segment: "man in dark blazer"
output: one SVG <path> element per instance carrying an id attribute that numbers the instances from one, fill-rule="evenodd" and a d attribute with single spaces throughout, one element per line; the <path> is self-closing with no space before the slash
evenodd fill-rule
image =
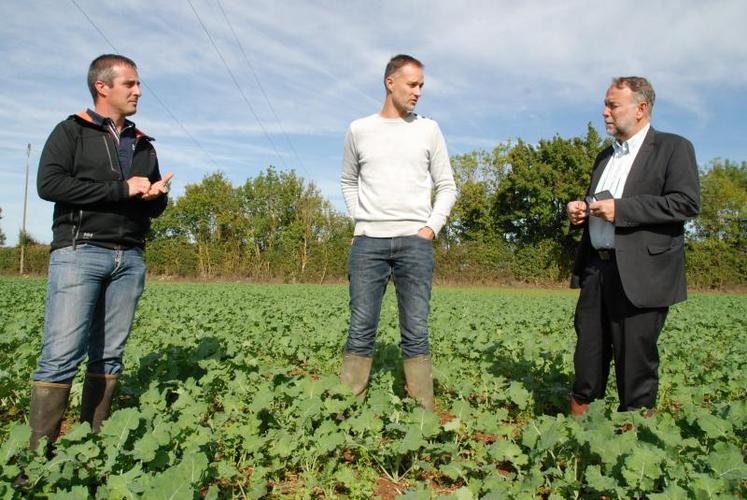
<path id="1" fill-rule="evenodd" d="M 689 141 L 679 136 L 654 130 L 649 124 L 655 97 L 654 90 L 646 79 L 638 77 L 623 77 L 614 79 L 605 96 L 603 116 L 607 133 L 615 138 L 613 145 L 599 154 L 594 164 L 590 186 L 585 201 L 571 201 L 566 207 L 571 224 L 584 229 L 574 266 L 571 287 L 581 289 L 575 315 L 575 326 L 578 337 L 574 358 L 575 376 L 571 396 L 571 414 L 583 415 L 591 401 L 604 397 L 611 361 L 614 360 L 620 412 L 643 408 L 654 409 L 657 395 L 659 358 L 657 340 L 665 321 L 669 306 L 686 299 L 684 244 L 684 223 L 698 214 L 700 201 L 699 177 L 693 146 Z"/>

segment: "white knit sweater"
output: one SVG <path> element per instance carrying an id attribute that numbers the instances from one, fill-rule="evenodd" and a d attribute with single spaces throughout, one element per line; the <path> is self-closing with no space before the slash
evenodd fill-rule
<path id="1" fill-rule="evenodd" d="M 364 235 L 372 237 L 392 237 L 412 235 L 425 226 L 429 227 L 437 234 L 444 225 L 456 198 L 456 188 L 446 145 L 438 124 L 432 120 L 411 113 L 407 118 L 385 118 L 375 114 L 352 122 L 347 133 L 343 154 L 341 183 L 342 191 L 348 210 L 355 222 L 355 235 Z M 434 186 L 436 192 L 435 201 L 431 206 L 431 191 Z"/>

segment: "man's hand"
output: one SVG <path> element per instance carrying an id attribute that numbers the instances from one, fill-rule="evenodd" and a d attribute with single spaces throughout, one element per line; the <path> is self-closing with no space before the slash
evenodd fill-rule
<path id="1" fill-rule="evenodd" d="M 426 226 L 425 226 L 418 231 L 417 235 L 422 238 L 428 240 L 434 240 L 435 238 L 435 233 L 430 227 Z"/>
<path id="2" fill-rule="evenodd" d="M 585 220 L 587 216 L 587 205 L 585 201 L 576 200 L 568 203 L 566 208 L 569 219 L 572 225 L 578 225 L 582 224 Z"/>
<path id="3" fill-rule="evenodd" d="M 151 185 L 147 193 L 143 194 L 143 199 L 147 201 L 154 199 L 164 194 L 168 193 L 169 189 L 169 184 L 174 175 L 173 172 L 168 172 L 161 180 L 156 182 Z"/>
<path id="4" fill-rule="evenodd" d="M 144 177 L 132 177 L 126 180 L 128 187 L 128 196 L 133 197 L 141 195 L 146 195 L 151 188 L 151 184 L 148 178 Z"/>
<path id="5" fill-rule="evenodd" d="M 594 216 L 602 219 L 610 223 L 614 223 L 615 219 L 615 199 L 607 199 L 593 202 L 590 206 L 590 213 Z"/>

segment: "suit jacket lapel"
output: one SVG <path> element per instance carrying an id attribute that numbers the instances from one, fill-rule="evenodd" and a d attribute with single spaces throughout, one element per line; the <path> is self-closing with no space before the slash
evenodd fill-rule
<path id="1" fill-rule="evenodd" d="M 655 131 L 653 127 L 650 127 L 643 141 L 629 172 L 623 191 L 622 198 L 634 191 L 637 180 L 643 172 L 648 159 L 654 149 L 655 137 Z"/>
<path id="2" fill-rule="evenodd" d="M 592 172 L 592 176 L 590 186 L 590 192 L 587 194 L 593 194 L 597 192 L 596 188 L 601 177 L 603 171 L 613 153 L 613 149 L 610 145 L 610 147 L 606 149 L 600 157 L 594 168 Z"/>

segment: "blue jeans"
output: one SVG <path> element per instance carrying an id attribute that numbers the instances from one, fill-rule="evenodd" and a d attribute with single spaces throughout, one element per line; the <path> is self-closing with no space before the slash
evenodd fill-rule
<path id="1" fill-rule="evenodd" d="M 101 374 L 119 374 L 123 370 L 122 357 L 126 341 L 129 335 L 137 304 L 144 287 L 145 267 L 142 250 L 138 248 L 123 250 L 112 250 L 87 244 L 67 247 L 54 250 L 50 256 L 43 346 L 37 369 L 32 378 L 36 381 L 71 383 L 84 357 L 88 355 L 87 372 Z"/>
<path id="2" fill-rule="evenodd" d="M 414 235 L 410 236 L 389 238 L 355 237 L 350 253 L 348 267 L 351 318 L 346 348 L 347 352 L 363 356 L 373 356 L 376 333 L 383 298 L 388 280 L 392 275 L 397 295 L 402 355 L 406 358 L 429 354 L 428 327 L 429 305 L 434 264 L 432 242 Z"/>

